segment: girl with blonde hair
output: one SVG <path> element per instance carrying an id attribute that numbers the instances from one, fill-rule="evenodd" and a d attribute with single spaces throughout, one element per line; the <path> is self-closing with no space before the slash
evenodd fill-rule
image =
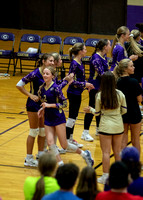
<path id="1" fill-rule="evenodd" d="M 142 117 L 141 116 L 141 112 L 139 107 L 139 103 L 141 103 L 142 99 L 142 95 L 143 91 L 139 84 L 137 80 L 129 76 L 133 74 L 134 74 L 134 67 L 133 62 L 129 59 L 124 59 L 120 61 L 118 65 L 115 69 L 114 72 L 116 74 L 117 80 L 117 88 L 122 91 L 126 98 L 127 106 L 127 112 L 124 116 L 123 114 L 124 132 L 122 142 L 122 149 L 125 148 L 128 142 L 128 132 L 130 127 L 131 137 L 131 139 L 132 145 L 138 149 L 140 153 L 140 143 L 139 139 L 141 128 L 141 121 Z"/>
<path id="2" fill-rule="evenodd" d="M 126 43 L 125 46 L 127 50 L 127 52 L 129 56 L 133 54 L 134 54 L 138 55 L 138 59 L 134 61 L 134 68 L 135 66 L 134 75 L 133 73 L 132 77 L 137 79 L 140 84 L 141 84 L 141 80 L 143 76 L 143 68 L 142 70 L 143 62 L 143 46 L 138 42 L 140 42 L 140 38 L 141 38 L 139 30 L 135 29 L 134 28 L 131 32 L 129 42 Z"/>
<path id="3" fill-rule="evenodd" d="M 117 29 L 117 34 L 116 34 L 114 39 L 112 45 L 111 51 L 113 59 L 111 67 L 111 69 L 109 70 L 113 71 L 116 65 L 121 60 L 125 58 L 128 58 L 128 55 L 124 45 L 125 42 L 129 40 L 130 34 L 130 33 L 129 29 L 125 26 L 122 26 Z M 136 55 L 131 55 L 129 58 L 132 60 L 135 60 L 139 57 Z"/>

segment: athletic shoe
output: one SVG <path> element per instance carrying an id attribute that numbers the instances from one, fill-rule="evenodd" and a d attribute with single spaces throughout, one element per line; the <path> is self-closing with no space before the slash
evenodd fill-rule
<path id="1" fill-rule="evenodd" d="M 60 154 L 64 154 L 68 152 L 69 153 L 75 153 L 75 151 L 71 149 L 68 148 L 66 149 L 61 148 L 60 150 L 58 147 L 58 150 Z"/>
<path id="2" fill-rule="evenodd" d="M 39 160 L 39 156 L 40 158 L 39 154 L 36 154 L 36 160 Z"/>
<path id="3" fill-rule="evenodd" d="M 104 173 L 101 177 L 97 178 L 97 182 L 103 184 L 105 184 L 107 179 L 109 176 L 109 174 L 107 172 L 105 175 Z"/>
<path id="4" fill-rule="evenodd" d="M 29 159 L 25 158 L 24 166 L 37 167 L 38 165 L 38 161 L 36 159 L 35 161 L 33 157 L 32 157 Z"/>
<path id="5" fill-rule="evenodd" d="M 64 154 L 68 151 L 65 149 L 61 148 L 61 150 L 58 146 L 58 150 L 60 154 Z"/>
<path id="6" fill-rule="evenodd" d="M 85 160 L 88 166 L 92 167 L 94 163 L 94 160 L 92 159 L 91 154 L 89 150 L 85 150 L 85 152 L 84 150 L 85 156 L 82 157 L 85 159 Z"/>
<path id="7" fill-rule="evenodd" d="M 47 153 L 48 152 L 48 148 L 47 151 L 43 151 L 41 154 L 37 153 L 36 156 L 36 160 L 38 160 L 40 156 L 44 153 Z"/>
<path id="8" fill-rule="evenodd" d="M 89 133 L 90 132 L 86 132 L 84 130 L 81 137 L 81 139 L 86 141 L 91 142 L 94 140 Z"/>
<path id="9" fill-rule="evenodd" d="M 78 148 L 82 148 L 83 146 L 83 144 L 79 144 L 76 140 L 72 139 L 69 139 L 69 143 L 76 145 Z"/>
<path id="10" fill-rule="evenodd" d="M 98 136 L 99 136 L 99 126 L 98 128 L 97 126 L 95 135 Z"/>

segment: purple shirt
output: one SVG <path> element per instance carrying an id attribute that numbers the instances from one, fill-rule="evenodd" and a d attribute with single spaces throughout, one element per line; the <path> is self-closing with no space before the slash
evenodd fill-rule
<path id="1" fill-rule="evenodd" d="M 42 74 L 42 72 L 41 68 L 38 68 L 36 69 L 28 74 L 28 75 L 23 78 L 22 79 L 22 80 L 25 84 L 30 83 L 30 93 L 35 94 L 33 95 L 38 95 L 38 92 L 39 88 L 44 82 Z M 26 105 L 26 107 L 28 111 L 37 112 L 40 108 L 40 102 L 34 102 L 32 99 L 28 98 Z M 60 90 L 61 89 L 66 86 L 68 82 L 65 80 L 58 81 L 57 77 L 56 76 L 54 81 L 57 83 L 57 84 Z"/>
<path id="2" fill-rule="evenodd" d="M 70 93 L 77 95 L 80 95 L 83 91 L 86 83 L 85 78 L 85 71 L 84 66 L 81 62 L 81 64 L 74 60 L 73 59 L 70 65 L 69 73 L 74 73 L 74 80 L 69 86 L 67 92 Z"/>
<path id="3" fill-rule="evenodd" d="M 66 122 L 65 116 L 63 110 L 61 109 L 67 106 L 67 102 L 63 94 L 61 89 L 60 89 L 56 83 L 52 82 L 50 86 L 48 88 L 44 87 L 41 90 L 41 92 L 40 96 L 41 102 L 46 102 L 50 104 L 56 104 L 56 108 L 45 108 L 45 120 L 44 124 L 48 126 L 55 126 Z"/>
<path id="4" fill-rule="evenodd" d="M 40 70 L 40 68 L 38 68 L 36 69 L 28 74 L 28 75 L 23 78 L 22 77 L 22 81 L 26 84 L 29 82 L 30 82 L 30 93 L 35 94 L 33 95 L 37 95 L 39 89 L 39 85 L 40 87 L 44 82 L 43 78 L 42 73 Z"/>
<path id="5" fill-rule="evenodd" d="M 128 58 L 127 52 L 126 51 L 124 47 L 119 43 L 117 43 L 114 48 L 113 51 L 112 55 L 113 53 L 113 59 L 112 64 L 110 70 L 113 71 L 116 64 L 122 60 L 123 59 Z"/>
<path id="6" fill-rule="evenodd" d="M 102 74 L 106 71 L 108 71 L 108 63 L 106 55 L 103 57 L 98 54 L 99 53 L 94 53 L 96 54 L 92 55 L 90 62 L 90 74 L 89 79 L 88 81 L 93 84 L 96 90 L 98 90 L 100 85 L 101 77 Z"/>
<path id="7" fill-rule="evenodd" d="M 53 81 L 57 84 L 60 89 L 63 89 L 68 83 L 68 81 L 67 80 L 63 80 L 62 78 L 62 80 L 58 80 L 58 79 L 57 75 Z"/>

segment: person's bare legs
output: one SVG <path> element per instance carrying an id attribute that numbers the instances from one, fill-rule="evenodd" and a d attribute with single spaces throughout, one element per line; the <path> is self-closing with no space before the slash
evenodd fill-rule
<path id="1" fill-rule="evenodd" d="M 57 152 L 55 156 L 56 156 L 57 160 L 57 162 L 63 161 L 62 160 L 59 153 L 58 154 L 58 150 L 54 149 L 57 148 L 55 144 L 55 140 L 53 139 L 55 139 L 56 127 L 52 126 L 45 126 L 45 131 L 46 135 L 47 143 L 50 149 L 54 144 L 53 154 L 54 152 L 55 154 L 54 150 L 55 151 Z"/>
<path id="2" fill-rule="evenodd" d="M 141 121 L 140 123 L 134 124 L 130 124 L 131 132 L 131 139 L 132 145 L 138 149 L 140 153 L 140 139 L 141 125 Z"/>
<path id="3" fill-rule="evenodd" d="M 81 155 L 84 160 L 86 161 L 87 165 L 92 166 L 94 162 L 91 156 L 90 151 L 86 151 L 86 152 L 80 149 L 75 145 L 70 143 L 68 143 L 68 141 L 66 137 L 66 127 L 64 122 L 63 124 L 57 125 L 55 128 L 55 132 L 57 135 L 60 143 L 63 149 L 67 149 L 67 147 L 73 151 L 74 152 Z"/>
<path id="4" fill-rule="evenodd" d="M 43 136 L 45 137 L 38 135 L 37 141 L 38 145 L 38 151 L 43 151 L 44 150 L 45 138 L 47 137 Z M 39 119 L 39 129 L 42 128 L 40 129 L 45 129 L 44 124 L 44 116 L 40 118 Z"/>
<path id="5" fill-rule="evenodd" d="M 103 170 L 104 173 L 109 173 L 110 161 L 111 143 L 112 145 L 112 136 L 110 135 L 105 135 L 99 134 L 100 142 L 100 144 L 102 152 L 102 156 Z"/>
<path id="6" fill-rule="evenodd" d="M 112 147 L 115 159 L 115 161 L 120 161 L 121 159 L 120 154 L 121 150 L 122 138 L 123 134 L 119 134 L 121 135 L 113 135 L 112 138 Z"/>
<path id="7" fill-rule="evenodd" d="M 28 112 L 30 111 L 27 112 L 29 120 L 29 125 L 31 129 L 37 129 L 38 127 L 38 117 L 37 112 Z M 28 134 L 27 141 L 27 145 L 26 143 L 27 150 L 27 154 L 32 154 L 35 140 L 35 137 L 33 137 L 29 135 Z"/>
<path id="8" fill-rule="evenodd" d="M 123 149 L 127 146 L 128 140 L 128 136 L 129 124 L 125 123 L 124 124 L 124 132 L 122 138 L 121 149 Z"/>

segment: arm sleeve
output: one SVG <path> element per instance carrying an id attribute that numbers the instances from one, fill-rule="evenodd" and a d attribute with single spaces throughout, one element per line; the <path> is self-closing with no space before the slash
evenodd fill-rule
<path id="1" fill-rule="evenodd" d="M 68 83 L 68 81 L 67 80 L 63 80 L 62 78 L 62 80 L 57 83 L 59 84 L 57 84 L 59 89 L 62 90 Z"/>
<path id="2" fill-rule="evenodd" d="M 56 93 L 58 98 L 57 99 L 56 107 L 58 108 L 62 108 L 60 109 L 67 107 L 67 101 L 63 94 L 61 89 L 60 89 L 58 86 L 55 90 Z"/>
<path id="3" fill-rule="evenodd" d="M 76 72 L 77 66 L 78 65 L 74 64 L 71 63 L 70 67 L 69 74 L 72 73 L 74 74 L 74 81 L 70 84 L 72 85 L 76 85 L 77 87 L 84 88 L 86 84 L 87 81 L 81 82 L 76 80 Z"/>
<path id="4" fill-rule="evenodd" d="M 134 79 L 135 90 L 136 96 L 143 95 L 143 90 L 139 84 L 137 80 Z"/>
<path id="5" fill-rule="evenodd" d="M 121 113 L 122 115 L 126 113 L 127 113 L 127 106 L 125 96 L 122 92 L 121 94 Z"/>
<path id="6" fill-rule="evenodd" d="M 26 76 L 22 78 L 22 81 L 26 84 L 33 81 L 36 77 L 36 75 L 35 71 L 30 72 L 27 76 Z"/>
<path id="7" fill-rule="evenodd" d="M 21 80 L 15 85 L 21 87 L 25 85 L 25 84 L 26 83 Z"/>
<path id="8" fill-rule="evenodd" d="M 102 61 L 95 59 L 97 60 L 93 60 L 92 64 L 94 65 L 95 71 L 97 71 L 97 73 L 101 76 L 104 72 L 103 68 L 104 70 L 104 68 L 101 62 Z"/>

